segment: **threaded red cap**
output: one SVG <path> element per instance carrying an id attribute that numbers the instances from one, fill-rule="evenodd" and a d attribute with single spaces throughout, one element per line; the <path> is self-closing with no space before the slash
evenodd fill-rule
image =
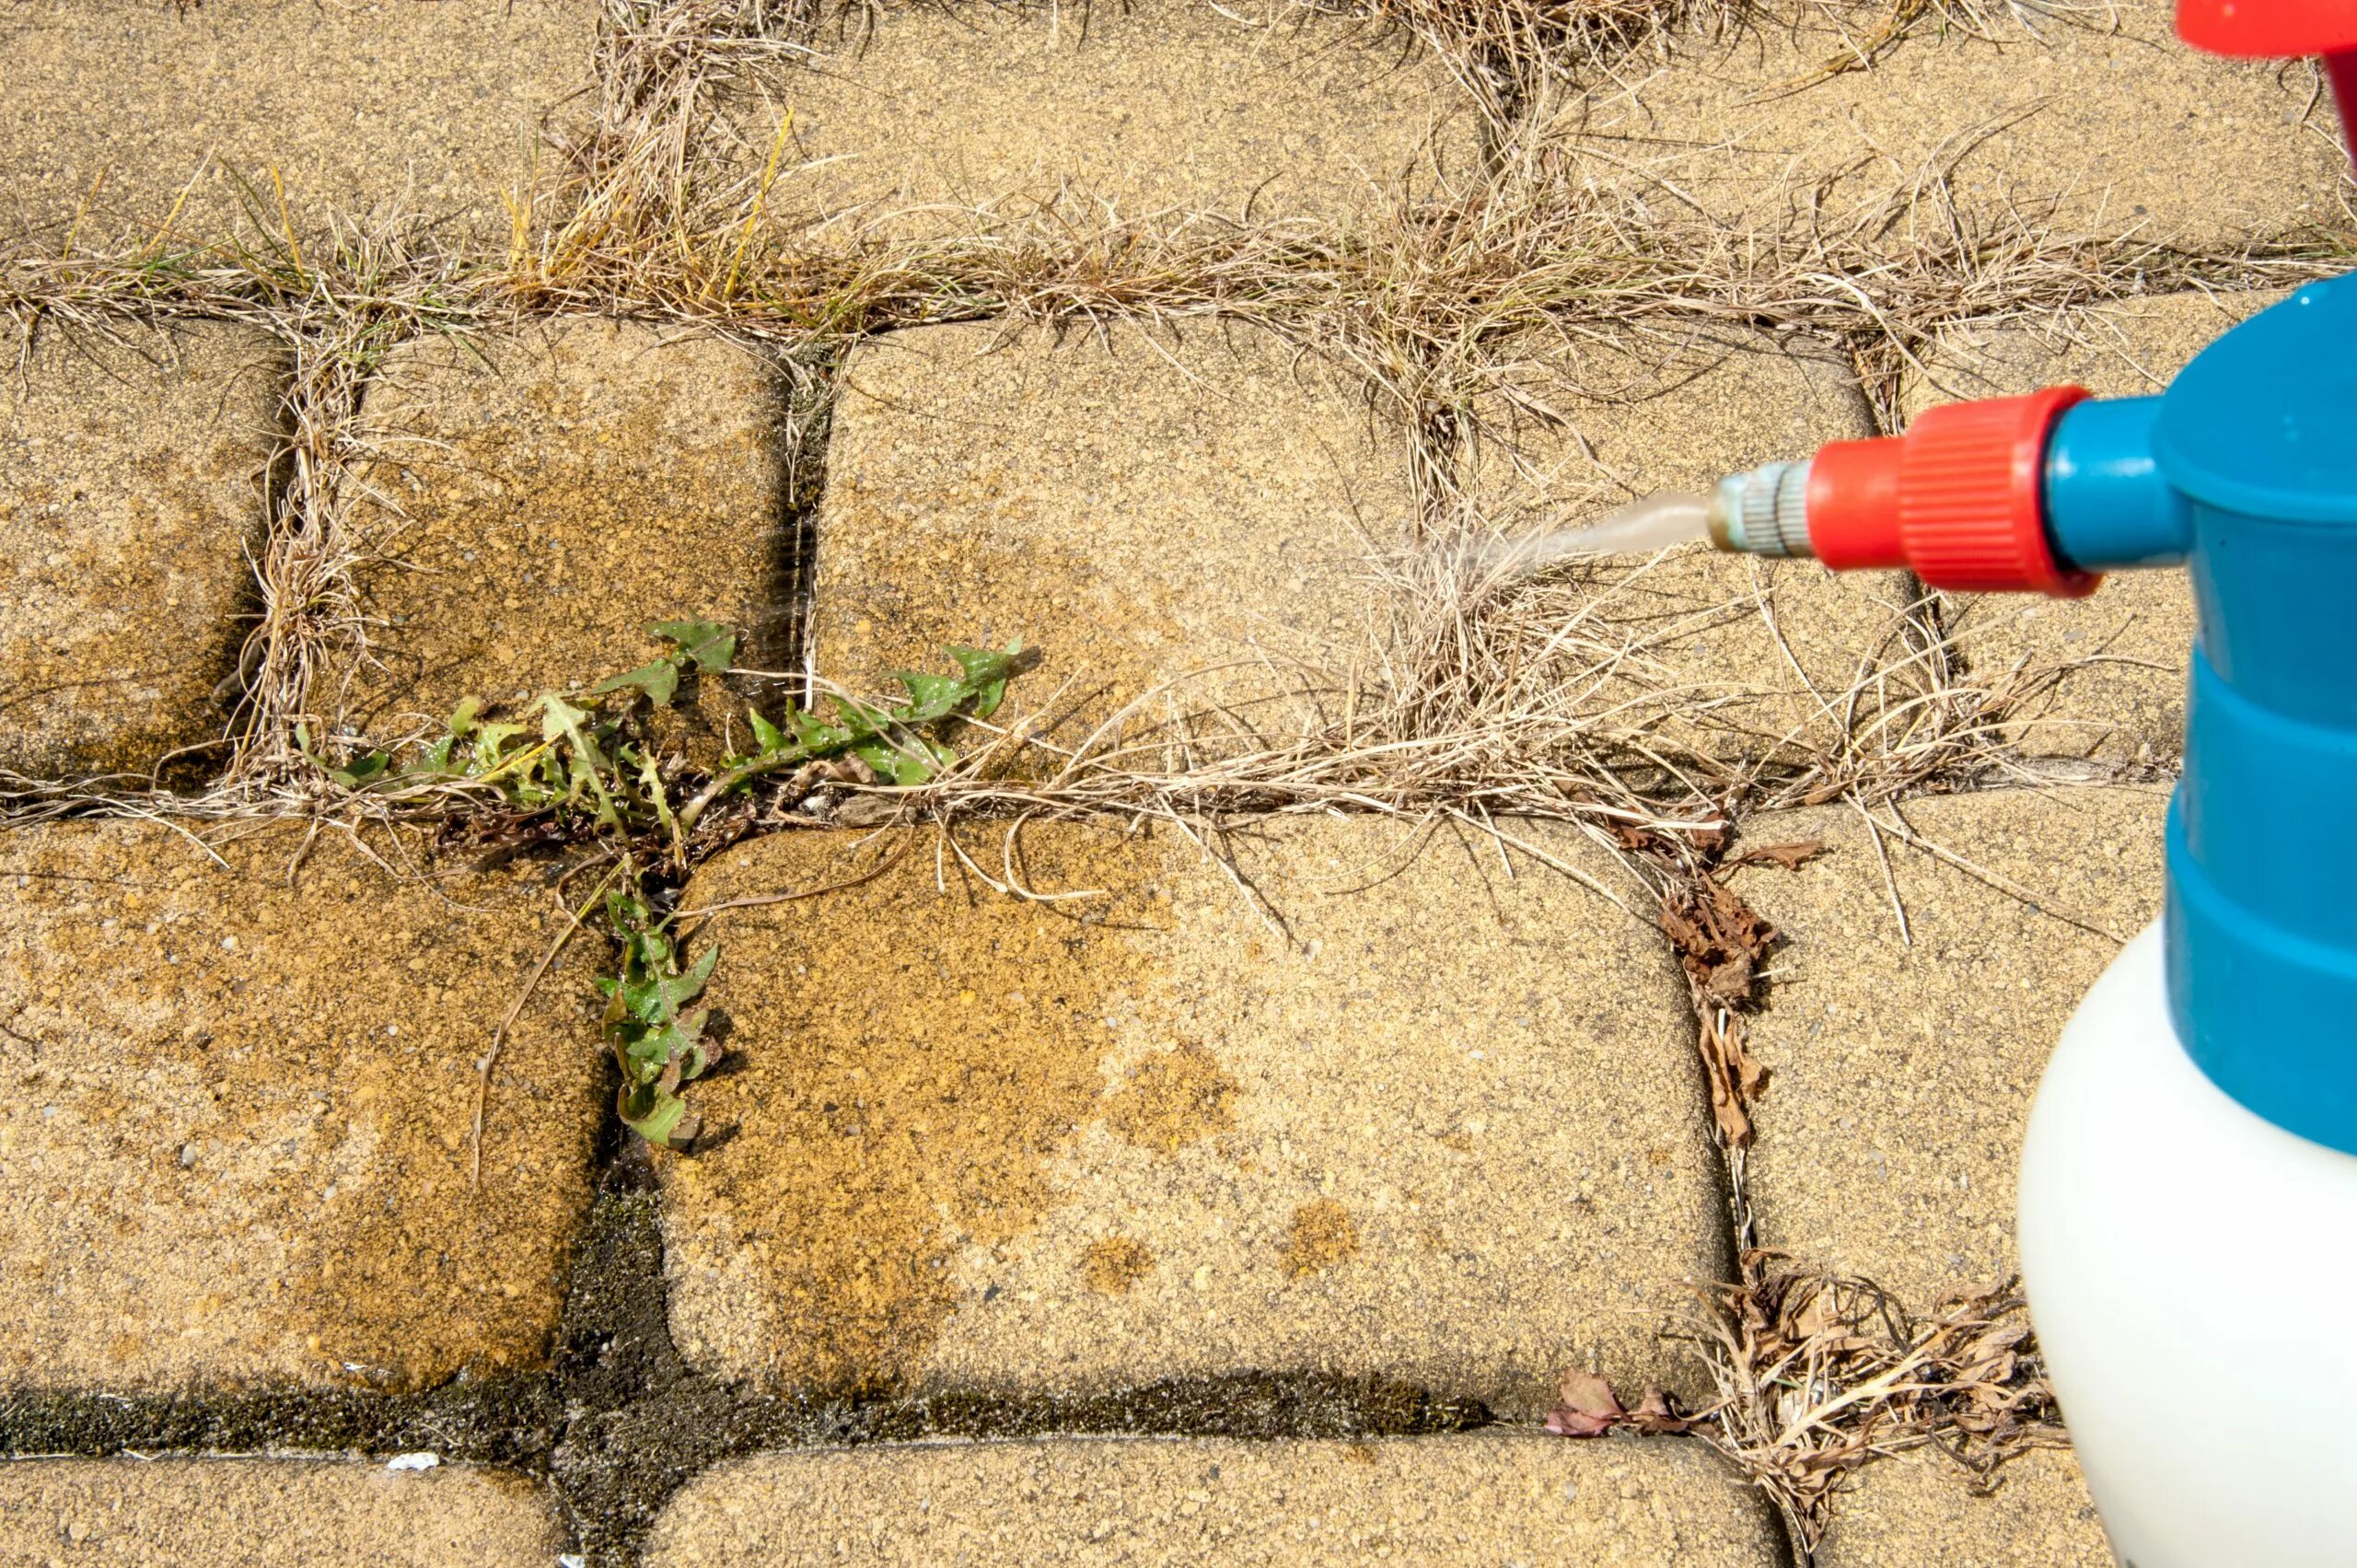
<path id="1" fill-rule="evenodd" d="M 2088 394 L 2068 385 L 2021 397 L 1946 405 L 1925 412 L 1902 436 L 1828 444 L 1812 459 L 1806 492 L 1807 531 L 1812 552 L 1832 570 L 1910 567 L 1929 587 L 1959 591 L 2033 591 L 2059 598 L 2083 597 L 2096 587 L 2097 575 L 2065 569 L 2052 554 L 2043 518 L 2042 476 L 2047 438 L 2059 413 Z"/>
<path id="2" fill-rule="evenodd" d="M 1959 591 L 2033 591 L 2057 598 L 2084 597 L 2097 587 L 2097 575 L 2063 569 L 2054 557 L 2044 525 L 2042 484 L 2046 438 L 2061 412 L 2088 396 L 2083 388 L 2063 385 L 2022 397 L 1950 404 L 1928 410 L 1914 422 L 1904 437 L 1898 484 L 1898 526 L 1904 557 L 1927 587 Z"/>

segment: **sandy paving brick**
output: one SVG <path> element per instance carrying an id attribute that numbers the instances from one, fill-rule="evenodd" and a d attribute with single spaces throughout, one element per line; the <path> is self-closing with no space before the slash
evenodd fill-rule
<path id="1" fill-rule="evenodd" d="M 1631 193 L 1666 215 L 1701 208 L 1745 226 L 1844 232 L 1890 197 L 1930 196 L 1929 204 L 1890 227 L 1870 221 L 1859 232 L 1880 244 L 1938 243 L 1949 238 L 1951 204 L 1969 230 L 2020 220 L 2036 232 L 2124 237 L 2202 248 L 2343 222 L 2347 161 L 2307 67 L 2203 56 L 2176 41 L 2165 0 L 2124 0 L 2110 6 L 2013 12 L 1985 37 L 1966 27 L 1919 26 L 1868 69 L 1825 70 L 1890 20 L 1887 6 L 1846 3 L 1681 40 L 1658 69 L 1630 68 L 1562 112 L 1556 124 L 1587 157 L 1593 180 Z"/>
<path id="2" fill-rule="evenodd" d="M 1120 324 L 1058 341 L 1046 331 L 978 323 L 890 333 L 851 355 L 833 421 L 819 530 L 812 651 L 820 674 L 863 691 L 885 686 L 896 667 L 937 668 L 944 645 L 1023 643 L 1044 650 L 1043 666 L 1015 689 L 1014 712 L 1063 699 L 1097 714 L 1172 681 L 1166 703 L 1196 712 L 1214 699 L 1234 703 L 1246 720 L 1282 730 L 1288 710 L 1271 698 L 1332 677 L 1363 647 L 1377 599 L 1372 560 L 1412 537 L 1406 436 L 1376 424 L 1357 385 L 1254 328 L 1198 326 L 1173 337 Z"/>
<path id="3" fill-rule="evenodd" d="M 1385 1376 L 1520 1412 L 1539 1407 L 1562 1365 L 1595 1362 L 1632 1385 L 1671 1375 L 1654 1312 L 1719 1265 L 1713 1163 L 1682 987 L 1652 925 L 1515 851 L 1362 819 L 1283 821 L 1235 838 L 1240 874 L 1272 901 L 1275 929 L 1181 839 L 1034 824 L 1010 851 L 993 832 L 964 842 L 970 865 L 923 836 L 795 835 L 747 842 L 704 869 L 686 894 L 691 908 L 866 878 L 826 896 L 721 914 L 713 1001 L 729 1015 L 741 1068 L 698 1089 L 708 1124 L 736 1131 L 710 1153 L 665 1166 L 673 1331 L 695 1365 L 777 1387 L 1105 1392 L 1164 1377 L 1266 1372 Z M 1575 835 L 1532 825 L 1515 833 L 1608 887 L 1620 873 Z M 1106 896 L 1028 903 L 988 890 L 1006 867 L 1033 889 Z"/>
<path id="4" fill-rule="evenodd" d="M 586 119 L 596 11 L 589 0 L 366 0 L 345 6 L 300 0 L 208 0 L 201 6 L 111 4 L 110 0 L 27 0 L 0 13 L 0 232 L 21 228 L 53 245 L 71 234 L 84 249 L 122 238 L 145 243 L 169 221 L 179 236 L 209 240 L 238 222 L 275 237 L 315 228 L 329 211 L 406 210 L 434 220 L 458 215 L 505 230 L 502 194 L 553 161 L 541 138 L 568 114 Z"/>
<path id="5" fill-rule="evenodd" d="M 541 1363 L 562 1303 L 573 1230 L 587 1202 L 594 1132 L 604 1107 L 594 1008 L 578 959 L 561 958 L 511 1030 L 492 1085 L 480 1191 L 470 1191 L 469 1137 L 479 1057 L 549 939 L 552 900 L 528 872 L 397 884 L 332 830 L 305 850 L 302 824 L 262 830 L 203 853 L 161 824 L 71 821 L 17 830 L 0 839 L 0 1057 L 12 1090 L 0 1112 L 0 1155 L 12 1196 L 0 1216 L 0 1312 L 18 1329 L 0 1355 L 0 1388 L 138 1391 L 296 1380 L 404 1388 Z"/>
<path id="6" fill-rule="evenodd" d="M 1837 1503 L 1833 1521 L 1815 1557 L 1826 1568 L 1888 1568 L 1934 1562 L 1956 1568 L 2115 1568 L 2113 1558 L 2080 1469 L 2069 1450 L 2036 1451 L 2004 1466 L 1992 1494 L 1974 1496 L 1965 1472 L 1934 1451 L 1921 1450 L 1868 1466 Z"/>
<path id="7" fill-rule="evenodd" d="M 312 1564 L 364 1562 L 387 1568 L 437 1568 L 459 1562 L 489 1568 L 545 1568 L 563 1547 L 546 1496 L 524 1479 L 497 1471 L 446 1465 L 423 1472 L 393 1472 L 366 1461 L 243 1458 L 155 1460 L 21 1459 L 0 1465 L 0 1568 L 307 1568 Z"/>
<path id="8" fill-rule="evenodd" d="M 1624 761 L 1667 755 L 1693 772 L 1748 761 L 1803 765 L 1872 732 L 1878 703 L 1843 700 L 1866 670 L 1896 668 L 1902 686 L 1912 673 L 1903 633 L 1910 587 L 1894 573 L 1838 576 L 1813 563 L 1730 556 L 1699 543 L 1653 557 L 1623 557 L 1558 568 L 1552 580 L 1577 587 L 1563 608 L 1570 634 L 1559 657 L 1562 690 L 1577 691 L 1602 728 L 1629 734 Z M 1577 525 L 1635 497 L 1668 490 L 1706 494 L 1721 476 L 1769 461 L 1804 459 L 1825 442 L 1875 435 L 1870 410 L 1847 359 L 1829 345 L 1765 333 L 1678 331 L 1657 341 L 1631 337 L 1624 345 L 1530 339 L 1496 368 L 1503 388 L 1472 432 L 1466 466 L 1475 503 L 1490 521 L 1514 536 Z"/>
<path id="9" fill-rule="evenodd" d="M 172 753 L 220 738 L 229 715 L 214 693 L 235 672 L 251 577 L 247 563 L 262 532 L 262 477 L 273 452 L 281 352 L 261 331 L 205 323 L 165 333 L 132 330 L 114 339 L 48 330 L 37 337 L 27 366 L 0 390 L 0 768 L 29 775 L 151 771 Z M 218 756 L 189 755 L 186 764 L 199 770 Z"/>
<path id="10" fill-rule="evenodd" d="M 419 340 L 390 354 L 363 403 L 364 434 L 379 457 L 358 469 L 354 483 L 355 527 L 373 554 L 360 568 L 360 608 L 372 622 L 368 662 L 354 671 L 342 703 L 361 725 L 382 736 L 444 716 L 466 696 L 514 704 L 549 688 L 577 689 L 653 656 L 648 623 L 699 616 L 739 627 L 748 661 L 781 653 L 790 552 L 786 395 L 779 375 L 758 355 L 709 336 L 669 336 L 651 327 L 593 318 L 568 318 L 481 335 L 469 343 Z"/>
<path id="11" fill-rule="evenodd" d="M 1763 1567 L 1781 1560 L 1758 1496 L 1698 1445 L 1670 1442 L 1584 1444 L 1487 1431 L 1460 1436 L 1341 1442 L 1117 1441 L 1059 1440 L 872 1447 L 844 1452 L 765 1455 L 737 1461 L 701 1476 L 678 1496 L 649 1538 L 650 1568 L 758 1562 L 766 1564 L 1020 1562 L 1053 1568 L 1188 1561 L 1308 1568 L 1386 1560 L 1435 1563 L 1674 1562 L 1702 1568 Z"/>
<path id="12" fill-rule="evenodd" d="M 908 7 L 853 14 L 820 33 L 815 59 L 764 74 L 738 112 L 747 174 L 766 165 L 789 110 L 784 177 L 772 187 L 768 211 L 808 225 L 812 242 L 912 237 L 1013 226 L 1040 217 L 1082 228 L 1201 211 L 1235 223 L 1303 219 L 1353 226 L 1372 226 L 1402 193 L 1434 192 L 1445 176 L 1468 177 L 1478 157 L 1473 105 L 1442 64 L 1403 37 L 1351 18 L 1262 6 L 1213 6 L 1198 0 L 1148 0 L 1082 12 L 1034 5 Z"/>
<path id="13" fill-rule="evenodd" d="M 1738 871 L 1733 886 L 1784 934 L 1768 1007 L 1750 1030 L 1751 1049 L 1774 1076 L 1754 1110 L 1759 1140 L 1748 1159 L 1761 1241 L 1815 1263 L 1875 1279 L 1921 1310 L 1951 1287 L 1991 1288 L 2018 1269 L 2012 1222 L 2020 1144 L 2037 1082 L 2062 1028 L 2119 944 L 2066 923 L 2079 920 L 2127 938 L 2159 912 L 2165 796 L 2156 788 L 2076 787 L 1985 793 L 1908 801 L 1899 811 L 1914 837 L 2020 889 L 2018 897 L 1887 830 L 1884 841 L 1913 942 L 1905 943 L 1865 822 L 1846 807 L 1762 815 L 1745 823 L 1745 841 L 1755 845 L 1821 839 L 1831 852 L 1792 873 L 1764 867 Z"/>

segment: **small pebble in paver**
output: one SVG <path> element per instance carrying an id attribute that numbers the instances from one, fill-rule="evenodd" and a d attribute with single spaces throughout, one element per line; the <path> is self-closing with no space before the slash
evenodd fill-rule
<path id="1" fill-rule="evenodd" d="M 765 166 L 786 111 L 792 116 L 784 168 L 765 203 L 771 214 L 812 223 L 814 241 L 958 233 L 1041 219 L 1085 228 L 1199 210 L 1233 221 L 1306 219 L 1358 226 L 1377 221 L 1394 199 L 1471 175 L 1478 157 L 1473 105 L 1439 62 L 1400 36 L 1348 17 L 1295 12 L 1257 20 L 1253 7 L 1216 6 L 1197 0 L 1152 0 L 1081 13 L 1032 5 L 910 7 L 854 15 L 821 34 L 817 59 L 761 75 L 756 101 L 739 105 L 746 173 Z"/>
<path id="2" fill-rule="evenodd" d="M 1852 713 L 1840 699 L 1866 668 L 1901 667 L 1902 679 L 1886 691 L 1898 697 L 1908 654 L 1898 639 L 1910 593 L 1898 575 L 1834 575 L 1814 563 L 1729 556 L 1699 543 L 1656 559 L 1628 557 L 1579 567 L 1586 598 L 1562 652 L 1564 689 L 1583 691 L 1600 725 L 1643 736 L 1648 749 L 1729 761 L 1743 757 L 1798 763 L 1843 749 L 1845 726 L 1863 734 L 1876 710 L 1873 689 Z M 1526 341 L 1521 356 L 1497 367 L 1511 393 L 1489 400 L 1467 464 L 1476 503 L 1488 519 L 1516 535 L 1587 522 L 1627 499 L 1662 490 L 1706 491 L 1720 476 L 1770 460 L 1805 459 L 1824 443 L 1875 435 L 1870 409 L 1847 361 L 1827 346 L 1758 333 L 1702 335 L 1642 351 Z"/>
<path id="3" fill-rule="evenodd" d="M 1822 841 L 1831 852 L 1790 873 L 1759 866 L 1736 872 L 1733 886 L 1783 934 L 1767 1010 L 1752 1022 L 1749 1045 L 1773 1077 L 1754 1112 L 1759 1140 L 1749 1154 L 1749 1183 L 1763 1244 L 1791 1250 L 1802 1260 L 1876 1280 L 1920 1311 L 1950 1288 L 1991 1289 L 2017 1270 L 2012 1218 L 2020 1144 L 2038 1080 L 2064 1025 L 2119 944 L 2064 923 L 2068 917 L 2130 937 L 2159 912 L 2165 794 L 2155 788 L 2080 787 L 1922 798 L 1899 807 L 1909 833 L 2023 891 L 2012 894 L 1885 830 L 1884 843 L 1913 944 L 1904 945 L 1875 847 L 1861 817 L 1844 807 L 1763 815 L 1745 822 L 1745 845 Z"/>
<path id="4" fill-rule="evenodd" d="M 2182 751 L 2186 668 L 2196 628 L 2190 585 L 2183 570 L 2114 573 L 2092 598 L 2056 601 L 2033 596 L 1948 596 L 1948 623 L 1979 683 L 2014 667 L 2050 667 L 2084 657 L 2095 661 L 2064 675 L 2055 690 L 2032 701 L 2031 720 L 2010 729 L 2011 741 L 2031 754 L 2092 757 L 2107 761 L 2172 762 Z M 2035 325 L 1966 323 L 1945 331 L 1901 382 L 1907 416 L 1950 399 L 2012 396 L 2062 383 L 2079 384 L 2099 398 L 2155 394 L 2215 336 L 2282 296 L 2271 293 L 2180 295 L 2135 299 L 2084 308 Z"/>
<path id="5" fill-rule="evenodd" d="M 1584 1442 L 1492 1432 L 1448 1437 L 1340 1441 L 1049 1441 L 867 1447 L 849 1452 L 768 1455 L 734 1462 L 699 1477 L 675 1499 L 648 1539 L 649 1568 L 858 1563 L 1020 1562 L 1051 1568 L 1214 1562 L 1225 1568 L 1313 1568 L 1381 1561 L 1439 1564 L 1678 1563 L 1683 1568 L 1764 1568 L 1782 1559 L 1759 1495 L 1699 1444 L 1668 1440 Z"/>
<path id="6" fill-rule="evenodd" d="M 171 753 L 220 738 L 229 716 L 214 693 L 233 673 L 248 625 L 238 618 L 251 580 L 247 559 L 262 533 L 262 477 L 273 452 L 281 354 L 267 335 L 240 327 L 204 325 L 105 340 L 48 329 L 37 337 L 29 363 L 0 389 L 0 769 L 35 776 L 102 772 L 148 772 Z M 193 768 L 220 758 L 189 754 Z"/>
<path id="7" fill-rule="evenodd" d="M 492 1086 L 480 1191 L 470 1191 L 470 1136 L 479 1059 L 556 928 L 536 877 L 503 874 L 398 885 L 332 830 L 306 848 L 301 825 L 250 832 L 205 854 L 162 825 L 74 822 L 21 829 L 0 840 L 0 1063 L 12 1088 L 0 1111 L 0 1154 L 11 1196 L 0 1217 L 0 1314 L 17 1330 L 0 1352 L 0 1388 L 146 1390 L 256 1381 L 354 1381 L 396 1388 L 540 1362 L 559 1312 L 572 1235 L 587 1202 L 593 1137 L 604 1106 L 594 1006 L 576 954 L 560 958 L 509 1030 Z"/>
<path id="8" fill-rule="evenodd" d="M 27 1459 L 0 1463 L 0 1568 L 317 1568 L 323 1564 L 366 1563 L 374 1568 L 548 1568 L 563 1548 L 547 1495 L 519 1476 L 449 1464 L 402 1473 L 366 1460 L 238 1459 L 117 1460 Z"/>
<path id="9" fill-rule="evenodd" d="M 1886 4 L 1831 6 L 1790 27 L 1781 19 L 1680 41 L 1671 64 L 1654 75 L 1626 70 L 1557 122 L 1591 153 L 1590 179 L 1638 193 L 1648 205 L 1680 214 L 1689 203 L 1747 226 L 1847 233 L 1854 218 L 1894 194 L 1933 193 L 1933 205 L 1883 235 L 1873 222 L 1859 236 L 1877 243 L 1948 240 L 1951 201 L 1972 226 L 2018 219 L 2031 229 L 2202 246 L 2339 223 L 2347 159 L 2308 67 L 2203 56 L 2176 41 L 2165 0 L 2125 0 L 2107 7 L 2003 14 L 1985 38 L 1931 15 L 1867 69 L 1824 69 L 1857 61 L 1856 41 L 1875 37 L 1894 15 Z"/>
<path id="10" fill-rule="evenodd" d="M 2067 1450 L 2032 1451 L 2002 1468 L 1995 1492 L 1981 1497 L 1969 1491 L 1968 1474 L 1936 1450 L 1919 1451 L 1870 1463 L 1837 1498 L 1831 1525 L 1814 1555 L 1818 1568 L 1906 1568 L 1934 1562 L 1945 1568 L 2116 1568 L 2101 1524 L 2075 1459 Z"/>
<path id="11" fill-rule="evenodd" d="M 257 224 L 282 239 L 281 192 L 298 230 L 313 227 L 331 208 L 357 214 L 400 205 L 431 218 L 469 212 L 506 226 L 501 193 L 528 178 L 544 126 L 571 110 L 586 120 L 597 7 L 587 0 L 455 0 L 321 6 L 308 0 L 212 0 L 200 5 L 123 5 L 106 0 L 26 0 L 0 11 L 0 234 L 24 227 L 54 246 L 72 233 L 79 249 L 150 241 L 170 218 L 176 235 L 210 240 L 236 223 Z"/>
<path id="12" fill-rule="evenodd" d="M 853 354 L 833 421 L 819 519 L 813 645 L 819 673 L 862 691 L 879 688 L 896 667 L 938 668 L 944 644 L 1023 642 L 1044 648 L 1045 665 L 1016 688 L 1016 709 L 1109 688 L 1090 712 L 1213 666 L 1228 666 L 1208 680 L 1182 682 L 1171 700 L 1192 710 L 1213 692 L 1277 729 L 1276 709 L 1252 701 L 1298 688 L 1289 659 L 1337 671 L 1362 645 L 1377 594 L 1366 562 L 1407 540 L 1415 516 L 1405 437 L 1377 431 L 1355 386 L 1254 328 L 1201 329 L 1162 339 L 1123 325 L 1056 341 L 1048 331 L 981 324 L 890 333 Z"/>
<path id="13" fill-rule="evenodd" d="M 374 662 L 354 673 L 349 712 L 379 736 L 444 717 L 464 697 L 515 703 L 549 688 L 575 689 L 643 663 L 658 650 L 644 627 L 656 621 L 704 616 L 750 633 L 743 658 L 780 652 L 783 579 L 788 555 L 786 418 L 780 381 L 760 357 L 713 337 L 669 338 L 647 326 L 577 318 L 482 335 L 465 345 L 436 337 L 394 350 L 365 398 L 363 432 L 379 456 L 355 477 L 356 528 L 383 559 L 364 563 L 359 583 Z"/>
<path id="14" fill-rule="evenodd" d="M 1706 1122 L 1682 988 L 1651 925 L 1516 852 L 1511 881 L 1497 847 L 1380 820 L 1290 820 L 1237 840 L 1241 873 L 1272 900 L 1293 945 L 1244 904 L 1225 874 L 1178 838 L 1034 824 L 1008 862 L 995 832 L 960 841 L 976 865 L 1044 892 L 1109 895 L 1032 903 L 993 892 L 930 837 L 773 836 L 731 850 L 693 881 L 687 908 L 866 878 L 824 896 L 720 914 L 709 929 L 721 952 L 710 996 L 730 1016 L 739 1068 L 696 1090 L 708 1125 L 736 1131 L 709 1153 L 665 1164 L 673 1331 L 692 1364 L 780 1388 L 1101 1393 L 1167 1377 L 1283 1372 L 1388 1377 L 1523 1411 L 1543 1405 L 1562 1365 L 1595 1364 L 1633 1388 L 1684 1365 L 1654 1338 L 1656 1310 L 1722 1266 Z M 1575 833 L 1521 824 L 1514 832 L 1599 880 L 1620 874 Z"/>

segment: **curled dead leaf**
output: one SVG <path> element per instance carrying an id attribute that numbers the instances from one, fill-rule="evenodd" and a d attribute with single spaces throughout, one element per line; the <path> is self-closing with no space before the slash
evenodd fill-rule
<path id="1" fill-rule="evenodd" d="M 1647 1435 L 1678 1434 L 1690 1431 L 1693 1422 L 1678 1413 L 1671 1398 L 1657 1386 L 1649 1384 L 1636 1406 L 1627 1412 L 1627 1423 L 1634 1430 Z"/>
<path id="2" fill-rule="evenodd" d="M 1545 1430 L 1557 1434 L 1573 1437 L 1599 1437 L 1627 1416 L 1608 1381 L 1596 1373 L 1573 1369 L 1563 1374 L 1559 1386 L 1559 1400 L 1546 1416 Z"/>
<path id="3" fill-rule="evenodd" d="M 1773 865 L 1788 872 L 1796 871 L 1808 862 L 1826 852 L 1826 845 L 1823 840 L 1809 840 L 1770 845 L 1749 850 L 1737 857 L 1732 864 L 1736 865 Z"/>
<path id="4" fill-rule="evenodd" d="M 1758 969 L 1778 932 L 1737 894 L 1706 875 L 1690 885 L 1674 889 L 1664 900 L 1659 925 L 1674 946 L 1699 997 L 1724 1005 L 1747 1006 L 1753 1003 Z"/>

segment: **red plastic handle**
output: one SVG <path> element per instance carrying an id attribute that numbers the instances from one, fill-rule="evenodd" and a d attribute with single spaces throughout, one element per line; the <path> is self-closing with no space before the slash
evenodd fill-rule
<path id="1" fill-rule="evenodd" d="M 2281 58 L 2330 54 L 2357 49 L 2357 0 L 2177 0 L 2177 29 L 2180 39 L 2193 47 L 2225 56 Z"/>

